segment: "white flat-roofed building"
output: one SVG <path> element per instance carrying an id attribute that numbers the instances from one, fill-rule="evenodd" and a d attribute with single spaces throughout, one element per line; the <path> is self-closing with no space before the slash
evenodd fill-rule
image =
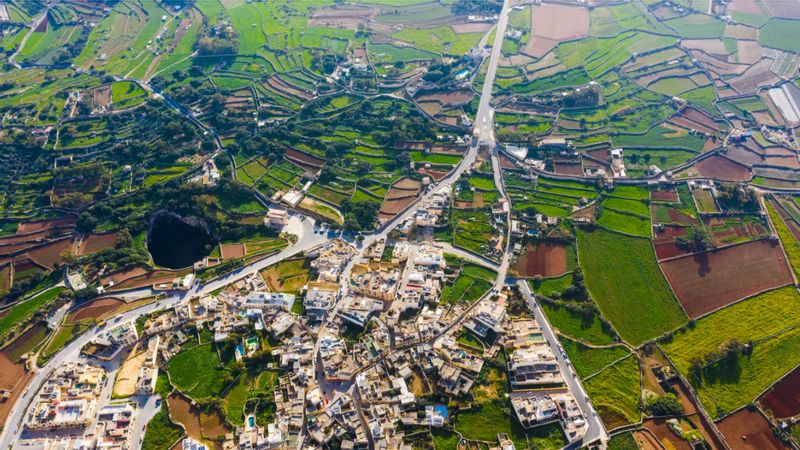
<path id="1" fill-rule="evenodd" d="M 295 301 L 295 296 L 291 294 L 281 293 L 253 292 L 244 297 L 240 297 L 238 301 L 238 306 L 242 309 L 263 309 L 278 308 L 290 311 Z"/>
<path id="2" fill-rule="evenodd" d="M 508 367 L 510 374 L 512 388 L 517 389 L 533 387 L 544 384 L 548 385 L 562 383 L 563 379 L 556 360 L 553 354 L 546 345 L 515 349 L 508 361 Z"/>

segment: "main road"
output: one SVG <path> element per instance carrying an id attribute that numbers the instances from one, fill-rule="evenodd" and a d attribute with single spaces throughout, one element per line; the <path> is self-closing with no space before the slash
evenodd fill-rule
<path id="1" fill-rule="evenodd" d="M 609 438 L 604 427 L 576 373 L 569 363 L 547 318 L 535 299 L 526 280 L 518 280 L 517 285 L 541 330 L 547 343 L 555 357 L 560 370 L 569 389 L 585 416 L 588 428 L 581 443 L 577 442 L 564 447 L 571 450 L 581 448 L 586 444 L 600 440 L 605 441 Z"/>

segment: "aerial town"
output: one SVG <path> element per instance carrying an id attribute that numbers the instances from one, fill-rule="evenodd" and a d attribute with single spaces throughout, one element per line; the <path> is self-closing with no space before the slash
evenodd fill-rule
<path id="1" fill-rule="evenodd" d="M 0 450 L 800 450 L 800 55 L 800 0 L 0 0 Z"/>

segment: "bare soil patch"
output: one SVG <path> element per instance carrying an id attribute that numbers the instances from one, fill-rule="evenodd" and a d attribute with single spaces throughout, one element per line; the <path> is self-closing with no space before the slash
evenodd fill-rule
<path id="1" fill-rule="evenodd" d="M 433 101 L 437 101 L 445 105 L 459 105 L 467 103 L 475 96 L 473 91 L 466 89 L 461 89 L 457 90 L 432 93 L 426 93 L 416 97 L 417 102 Z"/>
<path id="2" fill-rule="evenodd" d="M 99 87 L 92 91 L 93 100 L 96 105 L 103 107 L 108 106 L 111 102 L 111 95 L 112 91 L 111 88 L 111 84 Z"/>
<path id="3" fill-rule="evenodd" d="M 116 232 L 110 232 L 112 233 L 95 234 L 91 234 L 84 237 L 78 249 L 77 254 L 81 256 L 98 252 L 105 249 L 114 247 L 116 243 Z"/>
<path id="4" fill-rule="evenodd" d="M 775 418 L 782 419 L 794 417 L 800 414 L 800 368 L 796 368 L 792 372 L 777 383 L 760 399 L 761 404 L 772 413 Z"/>
<path id="5" fill-rule="evenodd" d="M 529 244 L 524 255 L 520 256 L 514 266 L 514 270 L 521 275 L 525 277 L 532 277 L 538 275 L 545 277 L 554 277 L 563 275 L 568 271 L 567 260 L 567 245 L 556 242 L 540 242 L 535 245 Z"/>
<path id="6" fill-rule="evenodd" d="M 451 25 L 451 27 L 455 33 L 459 34 L 468 33 L 484 33 L 491 29 L 493 25 L 491 22 L 471 22 L 469 23 L 459 23 Z"/>
<path id="7" fill-rule="evenodd" d="M 720 155 L 712 155 L 696 163 L 694 167 L 702 177 L 713 178 L 719 180 L 741 182 L 750 179 L 751 173 L 747 167 L 735 161 Z"/>
<path id="8" fill-rule="evenodd" d="M 146 358 L 146 352 L 134 348 L 131 352 L 118 371 L 113 390 L 113 395 L 121 397 L 127 397 L 133 395 L 136 391 L 136 382 L 138 377 L 138 373 Z"/>
<path id="9" fill-rule="evenodd" d="M 763 49 L 757 41 L 753 40 L 737 40 L 737 46 L 738 58 L 740 63 L 748 64 L 752 64 L 758 61 L 763 56 Z"/>
<path id="10" fill-rule="evenodd" d="M 780 450 L 787 449 L 774 434 L 771 429 L 769 423 L 758 411 L 744 408 L 739 411 L 729 416 L 717 423 L 719 430 L 725 437 L 727 442 L 732 450 Z"/>
<path id="11" fill-rule="evenodd" d="M 792 282 L 791 273 L 778 243 L 767 240 L 758 240 L 661 262 L 661 268 L 679 300 L 689 316 L 696 318 L 767 289 L 775 288 Z M 758 273 L 757 277 L 752 275 Z"/>
<path id="12" fill-rule="evenodd" d="M 36 263 L 49 269 L 52 269 L 63 261 L 61 254 L 72 247 L 73 243 L 72 238 L 64 238 L 34 249 L 28 251 L 27 253 L 29 258 Z"/>
<path id="13" fill-rule="evenodd" d="M 245 256 L 246 252 L 245 244 L 237 243 L 233 244 L 224 244 L 220 246 L 220 250 L 223 260 L 226 260 L 240 258 Z"/>
<path id="14" fill-rule="evenodd" d="M 70 323 L 75 323 L 83 320 L 100 318 L 105 313 L 112 311 L 124 303 L 123 301 L 112 297 L 97 299 L 83 305 L 69 314 L 67 321 Z"/>
<path id="15" fill-rule="evenodd" d="M 589 14 L 587 9 L 582 7 L 577 7 L 555 4 L 543 4 L 534 6 L 533 10 L 532 33 L 534 37 L 541 37 L 553 40 L 562 41 L 580 38 L 586 36 L 589 30 Z"/>
<path id="16" fill-rule="evenodd" d="M 763 0 L 763 2 L 769 12 L 773 17 L 782 18 L 787 18 L 800 19 L 800 2 L 796 1 L 776 0 Z"/>

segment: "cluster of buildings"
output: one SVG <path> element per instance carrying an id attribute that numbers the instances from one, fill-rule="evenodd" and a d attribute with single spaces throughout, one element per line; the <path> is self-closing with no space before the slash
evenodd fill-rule
<path id="1" fill-rule="evenodd" d="M 515 414 L 523 427 L 530 428 L 558 421 L 570 443 L 582 439 L 588 428 L 586 419 L 574 397 L 565 384 L 564 377 L 551 347 L 544 337 L 536 321 L 532 319 L 514 319 L 506 324 L 505 350 L 507 355 L 508 375 L 512 389 L 511 402 Z"/>
<path id="2" fill-rule="evenodd" d="M 83 428 L 91 424 L 95 417 L 98 407 L 99 398 L 105 381 L 105 370 L 99 367 L 81 363 L 68 363 L 55 371 L 44 383 L 33 402 L 24 421 L 24 427 L 28 430 L 52 430 L 78 428 Z"/>

